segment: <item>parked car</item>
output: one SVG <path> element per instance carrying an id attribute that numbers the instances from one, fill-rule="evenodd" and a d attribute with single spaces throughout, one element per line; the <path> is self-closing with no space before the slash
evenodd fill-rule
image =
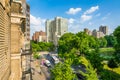
<path id="1" fill-rule="evenodd" d="M 53 63 L 56 64 L 60 62 L 58 58 L 55 56 L 51 56 L 52 58 Z"/>
<path id="2" fill-rule="evenodd" d="M 51 64 L 49 60 L 45 60 L 44 64 L 46 65 L 44 66 L 51 67 Z"/>

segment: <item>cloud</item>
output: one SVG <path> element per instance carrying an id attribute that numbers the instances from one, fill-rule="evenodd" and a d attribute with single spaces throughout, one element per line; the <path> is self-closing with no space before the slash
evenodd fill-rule
<path id="1" fill-rule="evenodd" d="M 81 11 L 83 9 L 79 8 L 70 8 L 69 11 L 65 12 L 68 14 L 70 14 L 74 15 Z"/>
<path id="2" fill-rule="evenodd" d="M 99 9 L 99 6 L 94 6 L 92 7 L 83 13 L 86 14 L 90 14 L 94 12 Z"/>
<path id="3" fill-rule="evenodd" d="M 75 21 L 75 19 L 71 18 L 69 20 L 68 18 L 68 23 L 71 24 L 73 24 Z"/>
<path id="4" fill-rule="evenodd" d="M 87 24 L 91 25 L 94 23 L 90 22 Z"/>
<path id="5" fill-rule="evenodd" d="M 92 15 L 89 14 L 91 14 L 100 8 L 98 7 L 100 6 L 94 6 L 84 12 L 82 16 L 81 14 L 81 22 L 84 22 L 89 20 L 92 19 Z M 100 14 L 97 14 L 97 16 L 100 16 Z"/>
<path id="6" fill-rule="evenodd" d="M 30 23 L 31 27 L 30 25 L 31 29 L 31 37 L 32 35 L 35 31 L 40 31 L 41 30 L 45 31 L 45 23 L 46 19 L 43 19 L 39 17 L 36 17 L 30 14 Z"/>
<path id="7" fill-rule="evenodd" d="M 93 18 L 91 17 L 93 16 L 83 14 L 81 17 L 82 22 L 87 21 Z"/>

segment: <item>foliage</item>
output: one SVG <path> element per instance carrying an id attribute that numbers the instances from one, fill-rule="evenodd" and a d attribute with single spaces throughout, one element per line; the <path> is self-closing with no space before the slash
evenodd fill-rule
<path id="1" fill-rule="evenodd" d="M 116 60 L 119 64 L 120 62 L 120 26 L 119 26 L 115 29 L 114 33 L 113 33 L 116 38 L 117 43 L 114 48 L 115 48 L 115 52 L 116 54 L 115 55 L 117 60 Z"/>
<path id="2" fill-rule="evenodd" d="M 116 39 L 119 45 L 120 43 L 120 26 L 119 26 L 115 29 L 114 33 L 113 33 L 116 38 Z"/>
<path id="3" fill-rule="evenodd" d="M 72 50 L 71 49 L 69 53 L 62 54 L 64 55 L 60 56 L 64 58 L 62 59 L 69 61 L 70 65 L 77 65 L 81 63 L 80 58 L 78 55 L 79 54 L 78 49 L 77 51 L 74 47 Z"/>
<path id="4" fill-rule="evenodd" d="M 90 55 L 87 55 L 87 57 L 90 61 L 90 62 L 94 69 L 96 68 L 98 73 L 99 72 L 102 70 L 103 66 L 101 63 L 103 60 L 104 59 L 100 57 L 100 54 L 94 51 L 93 51 L 88 54 Z"/>
<path id="5" fill-rule="evenodd" d="M 104 69 L 101 73 L 101 78 L 100 76 L 101 80 L 119 80 L 120 79 L 120 75 L 116 73 L 109 70 Z"/>
<path id="6" fill-rule="evenodd" d="M 100 48 L 99 53 L 102 54 L 106 54 L 111 56 L 115 51 L 113 47 L 109 47 L 105 48 Z"/>
<path id="7" fill-rule="evenodd" d="M 114 47 L 117 42 L 115 36 L 111 34 L 112 35 L 107 35 L 104 37 L 107 41 L 107 47 Z"/>
<path id="8" fill-rule="evenodd" d="M 85 80 L 98 80 L 97 74 L 95 69 L 94 69 L 90 63 L 85 57 L 81 57 L 81 61 L 83 65 L 84 63 L 86 71 L 87 72 L 84 72 L 80 71 L 80 72 L 85 78 Z"/>
<path id="9" fill-rule="evenodd" d="M 111 68 L 115 68 L 118 67 L 117 62 L 113 59 L 112 59 L 108 62 L 108 66 Z"/>
<path id="10" fill-rule="evenodd" d="M 75 46 L 78 44 L 76 44 L 77 42 L 76 41 L 78 40 L 75 34 L 71 33 L 67 33 L 65 34 L 61 37 L 59 41 L 59 45 L 58 49 L 59 53 L 65 53 L 70 51 L 73 47 L 76 48 Z"/>
<path id="11" fill-rule="evenodd" d="M 76 77 L 72 70 L 70 66 L 67 62 L 63 63 L 59 63 L 56 65 L 55 66 L 51 71 L 51 73 L 52 79 L 50 80 L 75 80 L 76 78 Z"/>
<path id="12" fill-rule="evenodd" d="M 84 32 L 79 32 L 76 34 L 78 37 L 78 41 L 76 42 L 79 42 L 75 44 L 77 44 L 77 48 L 80 52 L 80 54 L 83 54 L 88 53 L 89 49 L 89 42 L 88 35 Z"/>
<path id="13" fill-rule="evenodd" d="M 106 47 L 107 45 L 107 40 L 104 38 L 99 38 L 100 47 Z"/>
<path id="14" fill-rule="evenodd" d="M 86 77 L 86 80 L 98 80 L 97 74 L 96 73 L 96 69 L 98 74 L 102 78 L 106 76 L 103 76 L 103 74 L 107 74 L 105 75 L 107 76 L 111 76 L 108 74 L 104 73 L 101 72 L 104 71 L 103 66 L 104 65 L 100 63 L 102 62 L 104 58 L 101 57 L 100 53 L 106 53 L 106 52 L 110 54 L 110 53 L 114 53 L 114 49 L 111 49 L 109 50 L 105 48 L 101 50 L 98 48 L 102 47 L 101 48 L 108 46 L 110 47 L 115 45 L 116 43 L 116 39 L 114 35 L 114 37 L 108 36 L 103 37 L 105 38 L 99 38 L 99 39 L 92 36 L 90 36 L 86 34 L 83 32 L 78 32 L 77 34 L 69 33 L 64 34 L 59 40 L 59 41 L 58 45 L 59 43 L 58 50 L 59 54 L 63 60 L 63 62 L 66 61 L 68 61 L 70 66 L 75 65 L 84 64 L 86 68 L 86 72 L 84 72 L 80 71 L 81 74 Z M 118 48 L 115 48 L 120 51 L 119 49 L 120 47 L 118 47 L 119 45 L 115 46 Z M 84 58 L 80 58 L 83 56 L 84 56 Z M 87 58 L 88 60 L 85 59 Z M 118 51 L 117 53 L 119 53 Z"/>
<path id="15" fill-rule="evenodd" d="M 36 51 L 33 55 L 33 56 L 35 59 L 39 59 L 40 57 L 40 56 Z"/>
<path id="16" fill-rule="evenodd" d="M 99 44 L 100 44 L 97 38 L 93 36 L 89 36 L 88 40 L 89 38 L 89 47 L 93 49 L 95 49 L 99 48 Z"/>
<path id="17" fill-rule="evenodd" d="M 120 66 L 116 68 L 111 68 L 107 66 L 109 65 L 105 64 L 104 67 L 104 69 L 112 71 L 120 75 Z"/>
<path id="18" fill-rule="evenodd" d="M 54 46 L 53 43 L 49 42 L 50 43 L 43 42 L 39 42 L 37 43 L 33 41 L 31 41 L 32 49 L 34 53 L 35 49 L 37 51 L 53 51 L 54 50 Z"/>
<path id="19" fill-rule="evenodd" d="M 92 36 L 90 36 L 83 32 L 78 32 L 77 34 L 69 33 L 64 34 L 59 40 L 59 44 L 58 49 L 59 53 L 65 54 L 63 53 L 69 53 L 71 49 L 75 48 L 75 49 L 79 50 L 80 55 L 81 54 L 85 54 L 88 53 L 90 48 L 97 48 L 95 49 L 99 48 L 99 46 L 98 41 L 99 43 L 98 39 Z"/>
<path id="20" fill-rule="evenodd" d="M 36 51 L 40 51 L 41 49 L 38 44 L 34 43 L 36 42 L 31 41 L 32 48 L 33 52 Z"/>

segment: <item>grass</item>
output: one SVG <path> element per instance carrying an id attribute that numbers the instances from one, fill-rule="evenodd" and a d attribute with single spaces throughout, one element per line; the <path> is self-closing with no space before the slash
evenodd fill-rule
<path id="1" fill-rule="evenodd" d="M 105 48 L 100 48 L 100 53 L 102 54 L 106 54 L 110 55 L 114 53 L 114 51 L 115 51 L 113 47 L 109 47 Z"/>
<path id="2" fill-rule="evenodd" d="M 104 69 L 105 69 L 118 73 L 116 74 L 120 74 L 120 67 L 116 68 L 112 68 L 114 69 L 108 67 L 107 65 L 104 65 Z"/>
<path id="3" fill-rule="evenodd" d="M 107 70 L 108 70 L 108 74 L 111 74 L 112 77 L 116 79 L 114 80 L 119 80 L 120 78 L 120 66 L 117 68 L 109 68 L 107 64 L 104 64 L 104 69 Z M 100 54 L 104 56 L 102 57 L 115 57 L 111 54 L 114 54 L 114 50 L 115 52 L 114 48 L 110 47 L 112 48 L 100 48 Z M 108 58 L 107 62 L 109 60 Z M 110 76 L 109 75 L 109 77 L 110 77 Z"/>

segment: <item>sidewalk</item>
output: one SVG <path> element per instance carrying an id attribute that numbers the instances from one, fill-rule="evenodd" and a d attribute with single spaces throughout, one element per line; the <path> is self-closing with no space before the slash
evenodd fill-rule
<path id="1" fill-rule="evenodd" d="M 39 64 L 35 64 L 38 62 L 34 61 L 31 63 L 32 67 L 33 69 L 34 67 L 34 73 L 33 71 L 34 75 L 33 73 L 32 76 L 33 80 L 46 80 L 46 78 L 44 74 L 41 70 L 40 67 L 40 65 Z M 41 72 L 41 75 L 40 73 Z"/>

